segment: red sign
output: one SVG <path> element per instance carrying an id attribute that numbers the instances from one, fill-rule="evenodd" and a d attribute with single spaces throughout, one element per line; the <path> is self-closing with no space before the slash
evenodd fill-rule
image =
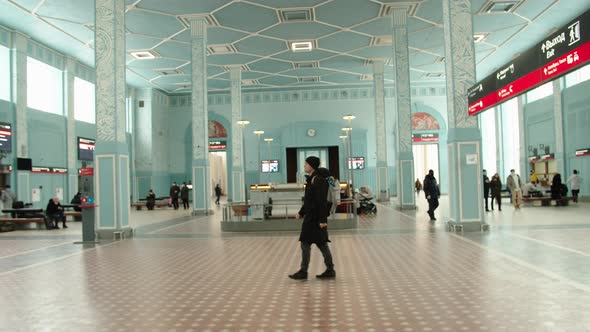
<path id="1" fill-rule="evenodd" d="M 79 175 L 82 176 L 93 176 L 94 174 L 94 168 L 80 168 L 79 171 Z"/>
<path id="2" fill-rule="evenodd" d="M 590 156 L 590 148 L 586 148 L 588 149 L 582 149 L 576 150 L 576 157 Z"/>
<path id="3" fill-rule="evenodd" d="M 439 138 L 438 133 L 416 133 L 412 134 L 412 141 L 415 143 L 429 143 L 438 142 Z"/>

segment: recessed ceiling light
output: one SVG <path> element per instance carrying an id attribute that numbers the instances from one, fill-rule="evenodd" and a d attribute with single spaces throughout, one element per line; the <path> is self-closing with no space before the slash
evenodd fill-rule
<path id="1" fill-rule="evenodd" d="M 374 79 L 373 74 L 363 74 L 362 76 L 361 74 L 360 80 L 365 81 L 372 81 Z"/>
<path id="2" fill-rule="evenodd" d="M 313 83 L 321 81 L 319 77 L 312 76 L 309 76 L 305 77 L 299 77 L 298 80 L 301 83 Z"/>
<path id="3" fill-rule="evenodd" d="M 259 84 L 257 80 L 242 80 L 242 85 L 257 85 Z"/>
<path id="4" fill-rule="evenodd" d="M 295 62 L 294 64 L 294 68 L 297 69 L 307 69 L 316 68 L 318 67 L 318 63 L 316 62 Z"/>
<path id="5" fill-rule="evenodd" d="M 229 44 L 221 44 L 217 45 L 210 45 L 208 46 L 208 50 L 210 54 L 230 54 L 237 53 L 236 49 L 233 45 Z"/>
<path id="6" fill-rule="evenodd" d="M 445 75 L 442 73 L 427 73 L 426 72 L 425 77 L 434 78 L 441 78 Z"/>
<path id="7" fill-rule="evenodd" d="M 486 38 L 487 34 L 474 34 L 474 43 L 479 43 L 481 42 Z"/>
<path id="8" fill-rule="evenodd" d="M 522 4 L 523 0 L 488 0 L 482 7 L 479 13 L 486 14 L 509 13 L 513 12 Z"/>
<path id="9" fill-rule="evenodd" d="M 313 50 L 313 44 L 315 44 L 311 41 L 293 41 L 289 42 L 290 49 L 294 52 L 308 52 L 312 50 Z"/>
<path id="10" fill-rule="evenodd" d="M 371 46 L 375 46 L 392 45 L 392 35 L 381 35 L 377 36 L 374 36 L 371 40 L 370 44 Z"/>
<path id="11" fill-rule="evenodd" d="M 315 16 L 314 9 L 312 8 L 286 8 L 288 9 L 279 10 L 279 18 L 281 22 L 290 22 L 313 21 Z"/>
<path id="12" fill-rule="evenodd" d="M 131 51 L 130 53 L 135 59 L 140 60 L 154 59 L 160 56 L 159 55 L 157 52 L 156 52 L 152 50 L 142 50 L 140 51 Z"/>

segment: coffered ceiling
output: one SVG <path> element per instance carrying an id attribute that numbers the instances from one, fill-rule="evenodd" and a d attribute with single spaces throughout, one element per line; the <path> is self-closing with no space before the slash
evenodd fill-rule
<path id="1" fill-rule="evenodd" d="M 210 24 L 208 31 L 208 87 L 210 91 L 228 90 L 230 86 L 228 66 L 242 66 L 244 90 L 286 88 L 372 85 L 372 61 L 378 59 L 386 61 L 386 83 L 393 83 L 390 9 L 393 5 L 410 4 L 410 16 L 408 20 L 412 85 L 444 85 L 444 43 L 442 21 L 442 0 L 403 1 L 395 0 L 126 0 L 127 58 L 127 80 L 130 85 L 140 87 L 151 86 L 170 93 L 190 92 L 190 32 L 186 24 L 187 17 L 205 14 Z M 477 77 L 482 78 L 517 54 L 530 47 L 552 31 L 590 8 L 590 0 L 472 0 L 474 32 L 481 40 L 476 45 Z M 25 33 L 43 43 L 92 66 L 94 61 L 93 41 L 94 0 L 0 0 L 0 24 Z M 307 52 L 292 52 L 289 47 L 290 41 L 311 41 L 315 48 Z M 132 51 L 150 51 L 158 55 L 155 59 L 138 60 L 131 56 Z"/>

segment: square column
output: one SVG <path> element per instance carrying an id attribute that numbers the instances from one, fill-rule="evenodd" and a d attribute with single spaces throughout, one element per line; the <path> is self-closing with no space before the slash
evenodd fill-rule
<path id="1" fill-rule="evenodd" d="M 99 237 L 112 238 L 114 232 L 122 232 L 130 233 L 129 216 L 130 198 L 129 187 L 129 160 L 126 139 L 126 115 L 125 98 L 126 94 L 125 63 L 125 0 L 96 0 L 95 28 L 96 98 L 96 113 L 97 137 L 95 155 L 95 190 L 97 209 L 95 209 L 96 229 Z"/>
<path id="2" fill-rule="evenodd" d="M 192 49 L 191 53 L 192 77 L 191 83 L 192 101 L 192 135 L 193 139 L 192 156 L 192 172 L 193 194 L 192 215 L 199 215 L 209 214 L 211 191 L 208 146 L 207 79 L 206 53 L 207 41 L 207 26 L 205 18 L 195 18 L 190 20 L 191 26 L 191 41 Z"/>
<path id="3" fill-rule="evenodd" d="M 73 58 L 67 57 L 65 63 L 65 69 L 64 76 L 65 80 L 64 85 L 64 97 L 65 113 L 67 116 L 67 135 L 66 139 L 67 153 L 67 160 L 68 176 L 67 181 L 68 189 L 64 198 L 71 198 L 77 193 L 78 187 L 78 171 L 76 165 L 77 157 L 76 153 L 77 151 L 75 110 L 74 93 L 75 67 L 76 63 Z"/>
<path id="4" fill-rule="evenodd" d="M 448 140 L 449 180 L 450 227 L 461 226 L 465 231 L 481 230 L 484 223 L 483 206 L 481 154 L 481 134 L 478 128 L 478 121 L 476 116 L 468 116 L 467 90 L 475 83 L 475 52 L 474 48 L 471 6 L 471 0 L 443 0 L 443 15 L 445 46 L 447 97 L 449 129 Z"/>
<path id="5" fill-rule="evenodd" d="M 11 86 L 13 87 L 11 98 L 15 106 L 15 122 L 16 154 L 17 158 L 28 158 L 28 122 L 27 99 L 27 48 L 28 40 L 27 36 L 16 32 L 12 34 L 12 65 Z M 29 202 L 30 198 L 29 171 L 18 171 L 14 166 L 16 177 L 16 187 L 15 191 L 18 200 Z M 13 163 L 16 164 L 16 159 Z"/>
<path id="6" fill-rule="evenodd" d="M 241 81 L 241 69 L 238 67 L 230 67 L 231 87 L 231 132 L 232 138 L 231 142 L 232 146 L 232 179 L 231 194 L 230 196 L 233 202 L 245 202 L 247 199 L 245 185 L 245 164 L 243 150 L 243 126 L 238 125 L 238 121 L 242 120 L 242 110 Z"/>
<path id="7" fill-rule="evenodd" d="M 557 171 L 562 175 L 562 181 L 568 180 L 565 171 L 565 157 L 564 136 L 563 105 L 562 96 L 561 79 L 556 79 L 552 81 L 553 87 L 553 99 L 554 105 L 553 105 L 555 136 L 555 143 L 554 156 L 557 166 Z M 523 141 L 520 146 L 524 146 Z"/>
<path id="8" fill-rule="evenodd" d="M 379 201 L 389 201 L 389 194 L 388 190 L 389 186 L 389 180 L 387 159 L 386 138 L 385 104 L 384 75 L 384 62 L 381 60 L 376 60 L 373 65 L 374 73 L 373 77 L 374 81 L 375 99 L 375 112 L 376 134 L 376 150 L 377 154 L 376 177 L 376 193 Z"/>
<path id="9" fill-rule="evenodd" d="M 392 14 L 393 42 L 393 57 L 394 63 L 397 112 L 397 160 L 398 164 L 397 171 L 397 179 L 398 205 L 400 209 L 415 209 L 414 178 L 414 164 L 412 148 L 411 102 L 410 85 L 409 62 L 407 19 L 408 8 L 405 6 L 394 7 Z"/>

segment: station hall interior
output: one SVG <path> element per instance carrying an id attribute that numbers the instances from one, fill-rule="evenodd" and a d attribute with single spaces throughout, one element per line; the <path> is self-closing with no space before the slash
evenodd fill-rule
<path id="1" fill-rule="evenodd" d="M 0 331 L 590 331 L 590 193 L 590 0 L 0 0 Z M 340 194 L 327 221 L 336 277 L 325 281 L 314 277 L 325 269 L 321 252 L 313 246 L 308 280 L 300 281 L 287 277 L 300 268 L 302 219 L 296 219 L 306 188 L 305 160 L 315 155 L 338 183 Z M 59 219 L 49 212 L 53 200 L 64 205 Z M 432 170 L 436 185 L 426 176 Z"/>

